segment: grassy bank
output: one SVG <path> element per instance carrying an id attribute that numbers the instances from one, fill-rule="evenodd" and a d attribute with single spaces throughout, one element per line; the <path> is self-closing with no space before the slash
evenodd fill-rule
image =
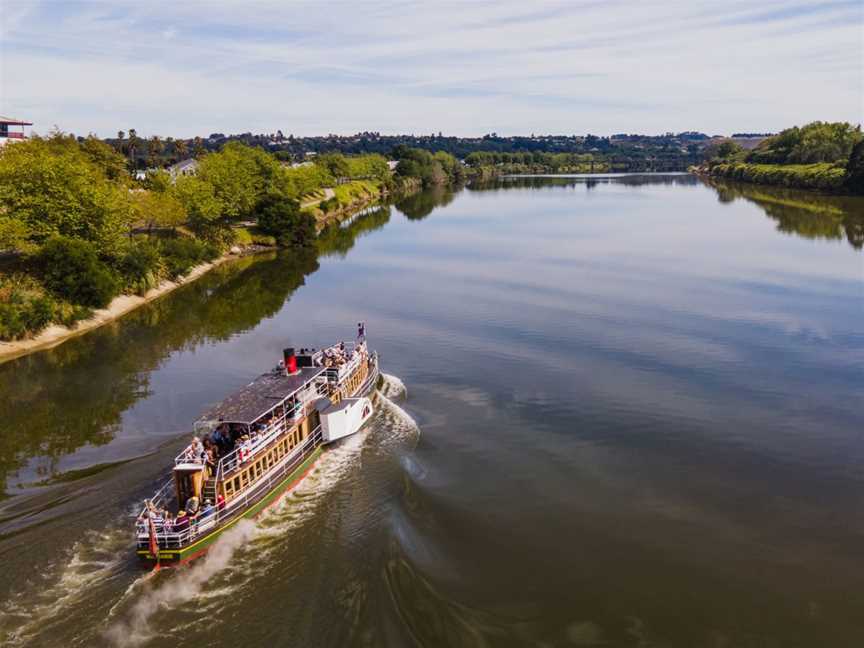
<path id="1" fill-rule="evenodd" d="M 753 183 L 833 192 L 844 191 L 846 179 L 846 166 L 833 163 L 798 164 L 758 164 L 742 162 L 712 164 L 706 171 L 712 176 Z"/>
<path id="2" fill-rule="evenodd" d="M 753 149 L 747 152 L 734 140 L 718 141 L 705 149 L 706 160 L 704 164 L 694 169 L 698 174 L 759 184 L 846 194 L 864 194 L 864 137 L 859 126 L 843 122 L 813 122 L 800 127 L 791 127 L 763 140 Z"/>
<path id="3" fill-rule="evenodd" d="M 0 150 L 0 338 L 18 348 L 41 348 L 40 335 L 49 326 L 52 343 L 109 320 L 207 267 L 226 253 L 277 247 L 312 248 L 323 224 L 346 216 L 384 196 L 462 180 L 463 166 L 451 156 L 406 148 L 394 153 L 400 157 L 394 173 L 382 156 L 368 155 L 347 158 L 337 154 L 319 155 L 314 162 L 296 166 L 284 165 L 264 151 L 234 143 L 199 158 L 196 175 L 175 177 L 157 170 L 139 182 L 127 172 L 123 156 L 95 138 L 79 139 L 57 133 L 48 139 L 37 138 Z"/>

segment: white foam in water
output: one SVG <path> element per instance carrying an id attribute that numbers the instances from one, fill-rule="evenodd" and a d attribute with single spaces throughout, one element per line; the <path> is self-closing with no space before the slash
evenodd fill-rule
<path id="1" fill-rule="evenodd" d="M 400 396 L 403 398 L 407 398 L 407 389 L 403 381 L 396 376 L 390 374 L 382 373 L 383 384 L 378 393 L 390 398 L 395 398 Z"/>
<path id="2" fill-rule="evenodd" d="M 122 525 L 100 532 L 88 532 L 84 539 L 73 544 L 69 561 L 61 568 L 54 584 L 42 589 L 32 598 L 22 591 L 0 611 L 0 634 L 8 645 L 21 645 L 43 626 L 47 619 L 55 619 L 69 610 L 97 587 L 117 574 L 123 563 L 122 553 L 129 545 L 129 530 Z M 4 630 L 13 623 L 17 626 L 14 630 Z"/>
<path id="3" fill-rule="evenodd" d="M 205 557 L 178 573 L 169 575 L 167 580 L 155 584 L 137 599 L 121 620 L 115 623 L 106 631 L 105 636 L 113 645 L 121 647 L 137 646 L 155 637 L 150 621 L 160 609 L 175 608 L 194 600 L 196 611 L 205 613 L 216 603 L 212 600 L 232 595 L 259 572 L 260 564 L 284 538 L 286 533 L 311 517 L 326 494 L 344 477 L 359 455 L 368 431 L 350 437 L 321 456 L 315 469 L 305 476 L 277 506 L 270 509 L 256 521 L 242 520 L 219 538 Z M 249 550 L 239 560 L 231 560 L 240 548 Z M 138 589 L 133 585 L 126 593 Z"/>
<path id="4" fill-rule="evenodd" d="M 255 521 L 241 520 L 215 542 L 206 556 L 179 572 L 143 573 L 133 580 L 106 614 L 109 622 L 121 615 L 104 633 L 104 638 L 117 647 L 139 646 L 158 635 L 150 623 L 160 610 L 177 608 L 194 600 L 196 612 L 204 613 L 226 597 L 233 595 L 260 572 L 260 565 L 284 540 L 285 534 L 310 518 L 327 495 L 355 465 L 365 442 L 371 433 L 378 443 L 393 439 L 415 438 L 419 431 L 416 421 L 392 399 L 408 394 L 404 384 L 398 377 L 385 374 L 381 390 L 377 392 L 379 410 L 371 425 L 326 451 L 315 466 L 277 505 L 270 508 Z M 84 598 L 95 594 L 95 588 L 110 578 L 118 576 L 130 543 L 129 519 L 124 519 L 117 527 L 100 533 L 90 533 L 85 540 L 75 545 L 70 560 L 63 568 L 55 584 L 39 592 L 35 605 L 30 601 L 27 606 L 10 604 L 0 614 L 0 631 L 9 619 L 19 627 L 4 638 L 12 645 L 18 645 L 33 637 L 46 620 L 71 609 Z M 235 561 L 237 551 L 243 554 Z"/>
<path id="5" fill-rule="evenodd" d="M 401 436 L 419 436 L 420 429 L 414 418 L 403 408 L 392 399 L 400 395 L 407 397 L 407 390 L 404 384 L 398 377 L 387 374 L 382 374 L 384 381 L 382 387 L 377 393 L 378 399 L 382 406 L 381 416 L 383 420 L 390 423 L 394 431 Z"/>

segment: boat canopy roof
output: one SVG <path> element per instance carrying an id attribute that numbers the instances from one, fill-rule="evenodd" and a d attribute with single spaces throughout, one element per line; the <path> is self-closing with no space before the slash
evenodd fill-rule
<path id="1" fill-rule="evenodd" d="M 208 410 L 199 418 L 198 425 L 220 420 L 227 422 L 250 424 L 268 413 L 325 371 L 324 367 L 304 367 L 295 374 L 287 375 L 280 371 L 263 374 L 250 383 Z"/>

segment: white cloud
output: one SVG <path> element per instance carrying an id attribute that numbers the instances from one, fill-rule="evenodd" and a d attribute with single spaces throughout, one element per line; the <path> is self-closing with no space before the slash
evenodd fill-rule
<path id="1" fill-rule="evenodd" d="M 299 134 L 369 130 L 388 132 L 445 132 L 457 134 L 552 132 L 628 132 L 770 130 L 815 119 L 862 119 L 862 7 L 855 2 L 801 3 L 797 1 L 703 2 L 579 2 L 365 3 L 210 2 L 64 5 L 30 2 L 4 4 L 0 76 L 0 112 L 30 117 L 43 131 L 56 124 L 68 131 L 110 134 L 121 128 L 179 136 L 223 132 L 282 130 Z"/>

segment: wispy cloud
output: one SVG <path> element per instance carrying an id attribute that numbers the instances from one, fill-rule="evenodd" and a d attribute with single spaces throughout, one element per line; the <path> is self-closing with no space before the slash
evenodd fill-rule
<path id="1" fill-rule="evenodd" d="M 721 133 L 736 130 L 772 130 L 814 119 L 861 120 L 864 82 L 862 34 L 864 11 L 858 1 L 803 2 L 799 0 L 730 1 L 696 0 L 687 3 L 570 1 L 525 3 L 514 0 L 479 2 L 285 2 L 270 0 L 238 3 L 228 0 L 134 3 L 11 1 L 0 15 L 0 112 L 29 116 L 43 131 L 56 124 L 70 132 L 110 134 L 121 128 L 175 136 L 252 130 L 312 133 L 366 130 L 468 134 L 523 132 L 658 132 L 691 129 Z"/>

